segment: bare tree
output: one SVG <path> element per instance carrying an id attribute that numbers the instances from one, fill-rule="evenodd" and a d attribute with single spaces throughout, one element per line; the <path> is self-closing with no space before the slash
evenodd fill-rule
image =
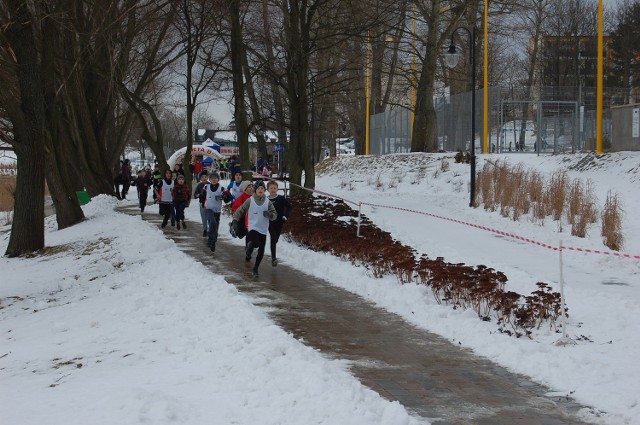
<path id="1" fill-rule="evenodd" d="M 540 61 L 540 50 L 544 34 L 544 24 L 552 12 L 553 0 L 524 0 L 521 4 L 522 8 L 517 11 L 518 27 L 529 36 L 529 48 L 527 52 L 528 63 L 527 66 L 527 78 L 525 86 L 525 99 L 530 99 L 531 97 L 538 73 Z M 526 124 L 528 117 L 528 107 L 524 105 L 521 112 L 521 123 L 519 139 L 516 148 L 517 149 L 524 145 L 525 141 Z"/>
<path id="2" fill-rule="evenodd" d="M 0 96 L 0 100 L 12 123 L 13 138 L 10 142 L 15 150 L 19 172 L 16 185 L 14 217 L 8 246 L 5 255 L 13 257 L 38 250 L 44 247 L 44 191 L 45 181 L 44 172 L 45 154 L 43 149 L 45 133 L 45 107 L 39 50 L 37 43 L 37 19 L 33 16 L 26 3 L 16 0 L 6 2 L 0 9 L 1 17 L 0 25 L 4 28 L 2 39 L 2 66 L 5 81 L 10 83 Z M 11 103 L 11 97 L 17 100 Z"/>
<path id="3" fill-rule="evenodd" d="M 612 75 L 607 76 L 608 84 L 614 86 L 625 88 L 625 103 L 634 103 L 634 88 L 640 87 L 640 64 L 637 58 L 640 57 L 640 5 L 637 1 L 633 3 L 626 2 L 619 7 L 616 16 L 617 24 L 612 34 L 613 38 L 613 61 L 614 63 Z"/>
<path id="4" fill-rule="evenodd" d="M 184 76 L 184 80 L 181 85 L 186 95 L 186 151 L 182 161 L 189 165 L 194 138 L 193 126 L 194 122 L 194 113 L 204 93 L 214 91 L 217 75 L 221 69 L 227 53 L 220 39 L 220 29 L 221 18 L 220 14 L 222 3 L 209 0 L 180 0 L 177 27 L 184 50 L 185 65 L 181 72 Z M 192 178 L 190 168 L 185 165 L 186 178 L 189 183 Z"/>
<path id="5" fill-rule="evenodd" d="M 417 11 L 427 29 L 421 40 L 425 53 L 419 56 L 421 60 L 417 82 L 417 91 L 411 149 L 414 152 L 433 152 L 437 150 L 437 129 L 436 114 L 433 102 L 439 55 L 445 42 L 466 10 L 466 2 L 451 2 L 447 7 L 439 0 L 432 0 L 424 1 L 416 0 Z"/>

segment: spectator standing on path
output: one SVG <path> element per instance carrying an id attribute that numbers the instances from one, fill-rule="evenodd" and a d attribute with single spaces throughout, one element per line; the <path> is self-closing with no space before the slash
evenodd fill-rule
<path id="1" fill-rule="evenodd" d="M 182 175 L 178 175 L 176 183 L 171 191 L 174 206 L 175 210 L 175 216 L 177 229 L 180 230 L 181 226 L 186 230 L 185 219 L 185 214 L 184 212 L 191 195 L 189 187 L 185 183 L 185 177 Z"/>
<path id="2" fill-rule="evenodd" d="M 142 169 L 138 171 L 138 175 L 134 181 L 137 191 L 139 202 L 140 209 L 141 213 L 144 211 L 147 201 L 149 189 L 152 185 L 151 174 L 146 172 Z"/>
<path id="3" fill-rule="evenodd" d="M 268 198 L 275 208 L 277 214 L 277 218 L 269 222 L 270 250 L 273 267 L 277 266 L 278 262 L 276 254 L 276 246 L 282 231 L 283 224 L 288 220 L 292 210 L 292 206 L 285 196 L 277 194 L 278 188 L 278 183 L 272 180 L 267 183 Z"/>
<path id="4" fill-rule="evenodd" d="M 242 179 L 242 173 L 236 173 L 233 178 L 235 180 L 232 180 L 228 185 L 226 189 L 230 191 L 232 198 L 233 196 L 233 200 L 237 199 L 242 193 L 244 191 L 241 189 Z"/>
<path id="5" fill-rule="evenodd" d="M 256 170 L 258 173 L 262 173 L 262 171 L 264 167 L 266 164 L 266 160 L 261 156 L 257 159 Z"/>
<path id="6" fill-rule="evenodd" d="M 125 159 L 121 166 L 121 172 L 120 172 L 122 187 L 121 195 L 121 199 L 126 199 L 132 178 L 131 173 L 132 168 L 130 164 L 130 159 Z"/>
<path id="7" fill-rule="evenodd" d="M 235 176 L 237 172 L 242 174 L 242 172 L 240 162 L 237 157 L 238 156 L 232 155 L 231 160 L 228 165 L 231 176 Z"/>
<path id="8" fill-rule="evenodd" d="M 207 221 L 207 217 L 206 217 L 204 205 L 200 201 L 200 195 L 203 189 L 208 183 L 208 175 L 205 169 L 201 174 L 200 181 L 197 185 L 194 190 L 194 199 L 198 199 L 199 210 L 203 227 L 203 237 L 206 237 L 208 232 Z"/>
<path id="9" fill-rule="evenodd" d="M 268 164 L 266 162 L 265 165 L 262 167 L 261 174 L 264 177 L 270 177 L 271 175 L 271 171 Z"/>
<path id="10" fill-rule="evenodd" d="M 197 180 L 198 179 L 199 179 L 200 174 L 203 170 L 201 162 L 196 157 L 191 165 L 190 163 L 190 170 Z"/>
<path id="11" fill-rule="evenodd" d="M 228 176 L 230 176 L 227 161 L 228 160 L 224 157 L 219 160 L 219 172 L 221 175 L 221 177 Z M 232 174 L 230 178 L 233 178 Z"/>
<path id="12" fill-rule="evenodd" d="M 164 177 L 158 184 L 155 189 L 159 203 L 159 207 L 160 215 L 164 216 L 161 226 L 163 229 L 167 224 L 170 217 L 171 220 L 171 225 L 175 227 L 175 212 L 173 204 L 173 200 L 171 192 L 174 186 L 174 182 L 171 170 L 167 169 L 164 173 Z"/>
<path id="13" fill-rule="evenodd" d="M 183 166 L 181 163 L 176 163 L 174 166 L 173 172 L 176 173 L 176 177 L 178 175 L 184 175 L 184 171 Z"/>
<path id="14" fill-rule="evenodd" d="M 218 235 L 221 211 L 223 201 L 229 202 L 231 199 L 229 192 L 224 190 L 223 186 L 219 182 L 219 175 L 216 171 L 209 175 L 209 183 L 204 186 L 200 193 L 199 200 L 205 212 L 207 221 L 208 237 L 208 245 L 211 251 L 215 252 Z"/>
<path id="15" fill-rule="evenodd" d="M 252 272 L 254 276 L 258 276 L 258 269 L 264 255 L 267 234 L 269 230 L 269 221 L 277 219 L 277 213 L 273 204 L 269 202 L 265 194 L 266 189 L 263 181 L 257 181 L 254 185 L 255 193 L 240 206 L 233 214 L 233 226 L 244 215 L 246 216 L 247 240 L 245 251 L 245 261 L 250 262 L 254 248 L 258 249 L 254 266 Z"/>

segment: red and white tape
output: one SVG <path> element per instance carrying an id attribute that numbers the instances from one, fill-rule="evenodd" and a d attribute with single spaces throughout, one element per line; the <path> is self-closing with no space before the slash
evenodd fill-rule
<path id="1" fill-rule="evenodd" d="M 302 189 L 325 196 L 341 200 L 354 205 L 364 205 L 381 208 L 391 209 L 419 214 L 460 224 L 479 229 L 503 236 L 508 237 L 538 246 L 556 251 L 560 249 L 591 254 L 596 254 L 614 257 L 640 259 L 640 255 L 629 254 L 612 251 L 608 251 L 566 246 L 562 245 L 558 246 L 551 245 L 518 235 L 479 225 L 431 213 L 401 207 L 363 202 L 356 202 L 348 200 L 339 196 L 318 190 L 305 188 L 296 184 L 290 183 L 290 185 L 302 188 Z"/>

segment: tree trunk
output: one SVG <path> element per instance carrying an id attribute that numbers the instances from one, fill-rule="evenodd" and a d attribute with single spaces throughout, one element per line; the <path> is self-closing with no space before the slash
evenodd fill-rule
<path id="1" fill-rule="evenodd" d="M 229 11 L 229 16 L 231 23 L 231 31 L 230 48 L 232 71 L 232 78 L 234 98 L 234 115 L 236 130 L 242 169 L 244 170 L 243 177 L 244 180 L 251 180 L 248 140 L 248 126 L 244 98 L 245 90 L 244 86 L 242 61 L 244 45 L 242 35 L 242 28 L 240 18 L 240 0 L 227 0 L 227 4 Z"/>
<path id="2" fill-rule="evenodd" d="M 455 26 L 466 11 L 469 3 L 463 3 L 460 7 L 449 9 L 441 8 L 441 0 L 433 0 L 417 3 L 417 8 L 424 17 L 427 28 L 427 37 L 425 41 L 426 54 L 420 72 L 418 83 L 413 127 L 411 148 L 412 152 L 436 152 L 438 148 L 437 133 L 437 116 L 433 101 L 437 63 L 444 41 L 454 30 Z M 443 30 L 441 14 L 446 9 L 450 15 Z"/>
<path id="3" fill-rule="evenodd" d="M 45 171 L 47 183 L 55 207 L 58 229 L 66 228 L 78 223 L 84 219 L 84 214 L 79 204 L 72 182 L 68 173 L 69 167 L 64 166 L 72 156 L 66 147 L 69 143 L 67 137 L 61 133 L 61 124 L 63 120 L 59 113 L 60 108 L 58 104 L 55 88 L 55 77 L 54 52 L 56 51 L 57 29 L 51 15 L 47 14 L 42 23 L 43 36 L 42 41 L 42 68 L 44 100 L 46 109 L 46 130 L 44 135 L 46 167 Z"/>
<path id="4" fill-rule="evenodd" d="M 14 146 L 17 158 L 17 175 L 13 222 L 8 245 L 5 255 L 14 257 L 42 249 L 44 245 L 44 163 L 43 139 L 45 116 L 40 66 L 38 62 L 39 54 L 36 47 L 34 21 L 28 10 L 26 4 L 18 0 L 9 0 L 7 6 L 14 20 L 5 30 L 5 35 L 15 56 L 16 64 L 16 76 L 20 90 L 20 97 L 16 102 L 18 107 L 9 107 L 7 111 L 13 124 Z"/>
<path id="5" fill-rule="evenodd" d="M 535 12 L 533 44 L 533 49 L 530 54 L 529 59 L 529 64 L 525 99 L 530 101 L 533 86 L 535 82 L 535 73 L 537 68 L 540 37 L 541 37 L 544 12 L 543 8 L 538 8 Z M 526 124 L 527 124 L 529 113 L 529 105 L 525 103 L 522 104 L 520 129 L 518 142 L 515 147 L 516 151 L 523 150 L 525 145 Z M 536 142 L 536 150 L 540 150 L 544 146 L 537 146 Z"/>
<path id="6" fill-rule="evenodd" d="M 313 159 L 310 153 L 309 98 L 309 88 L 308 84 L 310 47 L 310 21 L 314 16 L 310 13 L 304 13 L 307 6 L 305 2 L 290 0 L 284 26 L 285 30 L 287 56 L 288 60 L 286 75 L 287 93 L 290 109 L 290 128 L 291 136 L 288 154 L 288 160 L 291 184 L 298 186 L 292 186 L 292 195 L 310 194 L 301 190 L 303 171 L 305 175 L 304 188 L 315 188 L 315 171 Z"/>
<path id="7" fill-rule="evenodd" d="M 434 77 L 436 66 L 436 56 L 432 54 L 428 54 L 422 66 L 418 83 L 415 110 L 415 114 L 411 147 L 411 152 L 435 152 L 437 149 L 437 117 L 433 102 L 434 90 Z M 433 52 L 433 49 L 429 50 L 429 45 L 426 50 Z"/>

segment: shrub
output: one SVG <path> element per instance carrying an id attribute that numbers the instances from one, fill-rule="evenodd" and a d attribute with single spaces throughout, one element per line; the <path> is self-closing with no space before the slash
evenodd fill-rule
<path id="1" fill-rule="evenodd" d="M 496 318 L 499 331 L 510 335 L 530 337 L 531 331 L 546 323 L 554 327 L 560 311 L 560 296 L 543 283 L 536 283 L 538 289 L 526 297 L 511 291 L 505 291 L 507 276 L 501 272 L 482 265 L 473 266 L 457 263 L 449 263 L 440 257 L 431 259 L 424 255 L 419 256 L 414 249 L 393 240 L 391 234 L 378 228 L 365 215 L 361 216 L 360 237 L 357 236 L 355 220 L 347 222 L 335 220 L 335 216 L 356 218 L 359 214 L 342 201 L 318 197 L 290 198 L 297 213 L 289 220 L 285 231 L 286 237 L 313 250 L 328 252 L 343 259 L 367 268 L 375 278 L 390 274 L 396 276 L 400 284 L 412 282 L 428 286 L 437 302 L 449 304 L 455 309 L 473 309 L 481 320 L 486 321 Z"/>
<path id="2" fill-rule="evenodd" d="M 446 172 L 449 171 L 450 167 L 449 160 L 448 162 L 447 158 L 443 158 L 441 161 L 440 168 L 442 172 Z"/>

